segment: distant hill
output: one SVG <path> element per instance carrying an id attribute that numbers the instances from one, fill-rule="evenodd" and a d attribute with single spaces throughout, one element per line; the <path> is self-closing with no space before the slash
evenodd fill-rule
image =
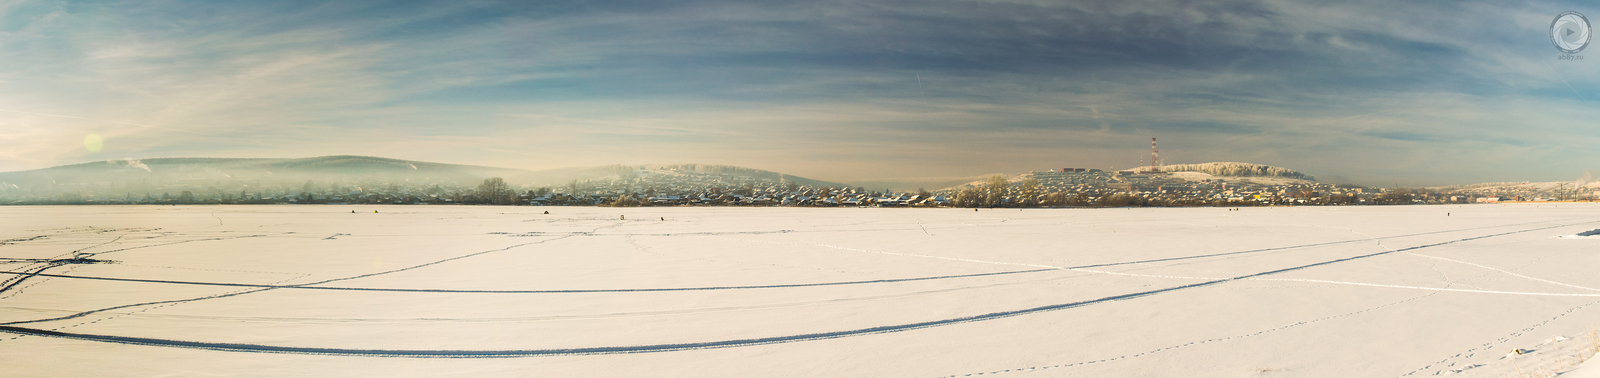
<path id="1" fill-rule="evenodd" d="M 1278 185 L 1314 183 L 1316 178 L 1291 169 L 1251 163 L 1229 162 L 1213 162 L 1211 163 L 1162 165 L 1158 171 L 1164 173 L 1163 177 L 1194 182 L 1199 181 L 1216 181 L 1262 185 Z M 944 191 L 959 190 L 963 188 L 984 185 L 987 178 L 994 175 L 966 179 L 968 181 L 940 189 Z M 1120 171 L 1094 173 L 1108 177 L 1119 172 L 1138 172 L 1138 175 L 1146 175 L 1157 170 L 1149 165 Z M 1022 174 L 1000 175 L 1011 182 L 1020 182 L 1036 175 L 1048 174 L 1044 172 L 1031 172 Z"/>
<path id="2" fill-rule="evenodd" d="M 763 170 L 736 166 L 701 164 L 669 164 L 667 165 L 616 165 L 562 168 L 536 171 L 506 177 L 507 182 L 532 185 L 560 185 L 574 180 L 580 181 L 616 179 L 631 177 L 642 171 L 648 171 L 690 174 L 705 174 L 744 178 L 775 182 L 792 182 L 802 185 L 837 187 L 848 187 L 844 184 L 801 177 Z"/>
<path id="3" fill-rule="evenodd" d="M 833 187 L 847 187 L 848 185 L 840 183 L 813 179 L 763 170 L 733 166 L 700 164 L 674 164 L 672 165 L 650 165 L 640 166 L 640 169 L 705 173 L 742 177 L 761 180 L 793 182 L 802 185 Z"/>
<path id="4" fill-rule="evenodd" d="M 1586 174 L 1583 178 L 1573 181 L 1541 182 L 1502 182 L 1429 187 L 1425 189 L 1447 192 L 1469 193 L 1490 195 L 1497 194 L 1507 195 L 1548 196 L 1574 195 L 1586 197 L 1600 196 L 1600 181 L 1594 180 L 1591 176 Z"/>
<path id="5" fill-rule="evenodd" d="M 21 187 L 44 184 L 111 183 L 136 180 L 175 181 L 188 180 L 251 180 L 262 181 L 349 180 L 378 179 L 396 181 L 468 183 L 492 176 L 508 176 L 524 174 L 528 171 L 513 169 L 436 163 L 375 157 L 342 155 L 288 159 L 256 158 L 162 158 L 111 160 L 62 166 L 26 171 L 0 173 L 0 182 Z"/>
<path id="6" fill-rule="evenodd" d="M 1140 172 L 1158 171 L 1171 173 L 1176 172 L 1193 172 L 1209 174 L 1213 176 L 1232 177 L 1274 177 L 1315 181 L 1315 177 L 1290 169 L 1259 164 L 1236 162 L 1213 162 L 1209 163 L 1189 164 L 1178 164 L 1164 165 L 1158 168 L 1149 166 L 1135 168 L 1130 170 Z"/>
<path id="7" fill-rule="evenodd" d="M 987 178 L 996 174 L 956 177 L 932 177 L 871 179 L 849 180 L 848 182 L 851 186 L 862 187 L 872 190 L 888 189 L 894 191 L 914 192 L 919 189 L 932 191 L 947 188 L 955 187 L 974 182 L 980 182 Z"/>
<path id="8" fill-rule="evenodd" d="M 843 183 L 819 180 L 746 167 L 705 164 L 613 165 L 551 169 L 534 171 L 507 168 L 439 163 L 365 156 L 338 155 L 304 158 L 161 158 L 110 160 L 69 165 L 26 171 L 0 173 L 0 193 L 9 190 L 37 194 L 61 191 L 85 191 L 118 192 L 180 190 L 184 188 L 212 188 L 257 187 L 267 185 L 300 187 L 307 180 L 322 184 L 343 182 L 348 184 L 376 182 L 419 185 L 445 184 L 472 187 L 489 177 L 501 177 L 514 186 L 561 186 L 573 181 L 600 181 L 637 178 L 644 173 L 656 178 L 669 176 L 698 177 L 702 180 L 755 181 L 781 182 L 820 187 L 865 187 L 871 190 L 887 189 L 909 191 L 921 188 L 936 190 L 961 186 L 965 183 L 980 182 L 985 176 L 859 180 Z M 1262 184 L 1296 182 L 1315 178 L 1290 169 L 1259 164 L 1225 162 L 1217 163 L 1165 165 L 1160 169 L 1176 178 L 1194 180 L 1252 181 Z M 1012 181 L 1024 180 L 1029 174 L 1004 175 Z M 1150 167 L 1142 167 L 1135 170 L 1148 171 Z"/>
<path id="9" fill-rule="evenodd" d="M 180 186 L 186 183 L 191 186 L 224 188 L 245 185 L 299 185 L 307 181 L 352 183 L 372 181 L 419 184 L 447 184 L 473 186 L 490 177 L 503 177 L 510 185 L 559 186 L 569 182 L 629 178 L 647 170 L 653 173 L 721 176 L 818 186 L 843 187 L 848 185 L 756 169 L 722 165 L 693 164 L 651 165 L 614 165 L 564 168 L 533 171 L 518 169 L 428 162 L 365 156 L 338 155 L 306 158 L 161 158 L 110 160 L 60 166 L 35 170 L 0 173 L 0 190 L 44 191 L 71 190 L 77 187 L 111 188 Z"/>

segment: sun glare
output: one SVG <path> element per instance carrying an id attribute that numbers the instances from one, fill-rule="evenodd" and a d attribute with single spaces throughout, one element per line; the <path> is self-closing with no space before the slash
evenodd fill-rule
<path id="1" fill-rule="evenodd" d="M 103 146 L 103 141 L 101 137 L 97 134 L 89 134 L 84 137 L 83 144 L 86 149 L 91 152 L 96 152 L 100 150 Z"/>

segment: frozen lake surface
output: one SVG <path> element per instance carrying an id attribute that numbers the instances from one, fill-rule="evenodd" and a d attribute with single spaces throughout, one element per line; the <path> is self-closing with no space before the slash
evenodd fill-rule
<path id="1" fill-rule="evenodd" d="M 1600 324 L 1600 236 L 1575 236 L 1600 227 L 1600 205 L 1461 205 L 1457 206 L 1105 209 L 612 208 L 410 206 L 121 206 L 0 207 L 0 280 L 0 363 L 8 376 L 417 376 L 950 377 L 954 376 L 1345 377 L 1432 376 L 1447 373 L 1482 376 L 1558 370 Z"/>

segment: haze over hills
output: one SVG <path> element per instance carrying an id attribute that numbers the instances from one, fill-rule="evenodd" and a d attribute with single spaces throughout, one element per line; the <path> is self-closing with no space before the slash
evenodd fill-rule
<path id="1" fill-rule="evenodd" d="M 822 187 L 862 187 L 878 190 L 912 191 L 918 189 L 939 190 L 979 181 L 992 175 L 961 177 L 875 178 L 834 182 L 795 176 L 764 170 L 726 165 L 692 164 L 615 165 L 561 168 L 533 171 L 521 169 L 440 163 L 366 156 L 335 155 L 304 158 L 158 158 L 113 160 L 75 164 L 27 171 L 0 172 L 0 185 L 21 189 L 42 185 L 76 185 L 96 183 L 115 183 L 133 180 L 180 181 L 213 180 L 229 180 L 260 183 L 272 182 L 298 184 L 308 181 L 367 181 L 372 180 L 463 185 L 474 185 L 489 177 L 503 177 L 508 184 L 522 186 L 554 186 L 576 181 L 618 179 L 633 176 L 638 170 L 689 172 Z M 1163 170 L 1170 172 L 1199 172 L 1217 176 L 1240 177 L 1280 177 L 1313 180 L 1310 176 L 1289 169 L 1248 163 L 1206 163 L 1165 166 Z M 1143 171 L 1151 169 L 1142 167 L 1134 170 Z"/>
<path id="2" fill-rule="evenodd" d="M 1592 173 L 1587 172 L 1576 181 L 1544 182 L 1503 182 L 1433 187 L 1427 189 L 1446 192 L 1488 196 L 1509 197 L 1541 197 L 1564 196 L 1595 198 L 1600 198 L 1600 180 L 1594 179 Z"/>
<path id="3" fill-rule="evenodd" d="M 659 173 L 693 174 L 721 176 L 733 179 L 765 181 L 775 183 L 796 183 L 800 185 L 838 187 L 851 186 L 846 184 L 789 175 L 777 172 L 735 166 L 704 164 L 676 164 L 620 165 L 560 168 L 528 172 L 516 175 L 504 177 L 508 183 L 521 185 L 542 186 L 564 185 L 576 181 L 623 179 L 636 177 L 640 171 L 649 171 Z"/>
<path id="4" fill-rule="evenodd" d="M 309 181 L 315 184 L 407 184 L 474 187 L 489 177 L 501 177 L 510 185 L 522 187 L 558 186 L 575 181 L 608 180 L 634 177 L 642 170 L 718 176 L 734 179 L 794 183 L 813 186 L 844 187 L 849 185 L 743 167 L 701 164 L 646 165 L 616 165 L 562 168 L 536 171 L 508 168 L 452 164 L 363 156 L 338 155 L 304 158 L 159 158 L 111 160 L 76 164 L 33 170 L 0 173 L 0 193 L 7 190 L 45 194 L 63 191 L 152 191 L 165 187 L 219 190 L 253 186 L 293 186 L 297 188 Z"/>
<path id="5" fill-rule="evenodd" d="M 1194 164 L 1173 164 L 1160 166 L 1160 171 L 1193 181 L 1206 180 L 1243 181 L 1284 184 L 1317 181 L 1314 177 L 1291 169 L 1260 164 L 1233 162 L 1213 162 Z M 924 188 L 930 190 L 956 189 L 960 187 L 981 184 L 989 177 L 997 175 L 1005 177 L 1010 181 L 1021 181 L 1029 177 L 1030 173 L 995 173 L 991 174 L 959 177 L 872 178 L 846 181 L 851 184 L 868 188 L 884 188 L 901 191 L 912 191 Z M 1134 172 L 1148 172 L 1156 170 L 1155 166 L 1143 166 L 1124 170 Z"/>
<path id="6" fill-rule="evenodd" d="M 932 190 L 939 190 L 957 187 L 967 183 L 980 182 L 989 177 L 996 175 L 1008 176 L 1008 174 L 1000 173 L 955 177 L 920 177 L 898 178 L 885 178 L 846 180 L 849 184 L 861 187 L 879 189 L 885 189 L 897 191 L 915 191 L 919 189 Z"/>
<path id="7" fill-rule="evenodd" d="M 161 158 L 112 160 L 60 166 L 35 170 L 0 173 L 0 182 L 21 186 L 41 184 L 47 182 L 58 184 L 72 184 L 137 180 L 191 180 L 220 179 L 266 181 L 343 180 L 377 179 L 452 182 L 469 182 L 487 177 L 526 174 L 524 170 L 426 162 L 363 156 L 324 156 L 320 157 L 287 159 L 259 158 Z"/>
<path id="8" fill-rule="evenodd" d="M 1025 173 L 962 177 L 859 180 L 847 183 L 825 181 L 751 168 L 710 164 L 616 165 L 530 170 L 405 160 L 376 157 L 339 155 L 305 158 L 164 158 L 109 160 L 26 171 L 0 173 L 0 202 L 15 204 L 94 203 L 328 203 L 355 200 L 386 203 L 473 203 L 492 200 L 496 203 L 535 203 L 534 198 L 561 194 L 565 204 L 597 204 L 666 197 L 677 199 L 652 201 L 675 204 L 744 204 L 742 198 L 762 198 L 773 203 L 863 204 L 873 201 L 913 201 L 913 195 L 930 191 L 914 201 L 924 204 L 932 196 L 994 206 L 1008 204 L 1039 205 L 1088 203 L 1119 192 L 1144 199 L 1126 203 L 1154 206 L 1184 206 L 1255 201 L 1264 204 L 1362 203 L 1371 194 L 1399 189 L 1406 193 L 1374 200 L 1385 203 L 1454 203 L 1482 197 L 1546 200 L 1600 197 L 1600 183 L 1586 179 L 1575 183 L 1493 184 L 1414 189 L 1391 188 L 1362 191 L 1359 186 L 1318 182 L 1313 177 L 1292 169 L 1240 162 L 1165 165 L 1111 172 L 1094 169 L 1055 169 Z M 488 196 L 480 186 L 490 177 L 501 177 L 505 184 Z M 1000 176 L 1008 185 L 998 185 L 988 178 Z M 522 199 L 505 199 L 514 193 Z"/>
<path id="9" fill-rule="evenodd" d="M 1135 181 L 1150 181 L 1144 178 L 1158 178 L 1147 175 L 1159 172 L 1159 181 L 1174 183 L 1228 183 L 1250 185 L 1327 185 L 1316 181 L 1314 177 L 1291 169 L 1251 163 L 1231 162 L 1213 162 L 1194 164 L 1171 164 L 1158 167 L 1144 166 L 1113 172 L 1107 172 L 1096 169 L 1084 169 L 1086 175 L 1099 176 L 1098 185 Z M 1030 179 L 1041 181 L 1051 181 L 1060 174 L 1054 170 L 1013 174 L 1003 174 L 972 177 L 945 187 L 945 190 L 958 190 L 987 185 L 988 179 L 993 176 L 999 176 L 1012 183 L 1020 183 Z M 1066 168 L 1062 171 L 1072 170 L 1074 168 Z"/>

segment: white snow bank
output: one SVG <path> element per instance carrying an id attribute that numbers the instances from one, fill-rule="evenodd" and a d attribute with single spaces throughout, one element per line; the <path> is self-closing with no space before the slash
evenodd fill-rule
<path id="1" fill-rule="evenodd" d="M 9 272 L 57 263 L 0 295 L 0 340 L 5 376 L 172 376 L 198 372 L 241 377 L 467 376 L 843 377 L 1248 376 L 1337 377 L 1552 376 L 1576 365 L 1600 316 L 1600 258 L 1591 242 L 1551 240 L 1596 227 L 1600 205 L 1548 206 L 1510 204 L 1498 206 L 1444 206 L 1116 209 L 860 209 L 656 207 L 648 208 L 300 205 L 266 206 L 16 206 L 0 211 L 0 260 Z M 393 352 L 438 352 L 459 357 L 476 350 L 507 358 L 409 358 Z M 81 253 L 106 262 L 67 261 L 63 253 Z"/>

